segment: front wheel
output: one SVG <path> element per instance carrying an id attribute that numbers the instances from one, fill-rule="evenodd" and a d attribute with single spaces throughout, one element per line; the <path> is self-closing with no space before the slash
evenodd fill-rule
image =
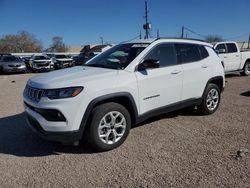
<path id="1" fill-rule="evenodd" d="M 121 145 L 126 139 L 129 133 L 131 125 L 131 120 L 130 115 L 126 108 L 123 106 L 119 104 L 115 103 L 107 103 L 99 106 L 94 109 L 92 113 L 92 119 L 89 130 L 89 142 L 95 150 L 100 151 L 106 151 L 111 150 Z"/>
<path id="2" fill-rule="evenodd" d="M 243 72 L 241 72 L 241 75 L 247 76 L 250 75 L 250 62 L 249 61 L 245 63 L 243 70 Z"/>
<path id="3" fill-rule="evenodd" d="M 200 106 L 198 106 L 198 110 L 201 114 L 206 115 L 212 114 L 218 109 L 220 102 L 220 92 L 221 94 L 219 87 L 215 84 L 211 84 L 213 83 L 209 84 L 205 90 L 204 94 L 203 95 L 202 102 Z"/>

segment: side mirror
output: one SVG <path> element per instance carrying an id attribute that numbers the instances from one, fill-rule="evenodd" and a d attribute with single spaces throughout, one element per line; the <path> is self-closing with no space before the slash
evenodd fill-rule
<path id="1" fill-rule="evenodd" d="M 226 53 L 226 50 L 224 49 L 220 49 L 216 50 L 218 54 Z"/>
<path id="2" fill-rule="evenodd" d="M 141 71 L 148 69 L 150 69 L 159 68 L 160 62 L 159 60 L 147 59 L 149 60 L 144 60 L 143 62 L 138 65 L 138 70 Z"/>

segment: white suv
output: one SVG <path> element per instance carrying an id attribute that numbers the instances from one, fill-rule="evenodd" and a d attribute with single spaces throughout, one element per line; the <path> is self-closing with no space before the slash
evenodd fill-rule
<path id="1" fill-rule="evenodd" d="M 86 65 L 53 72 L 34 77 L 29 80 L 23 94 L 26 113 L 29 124 L 39 135 L 47 139 L 67 143 L 77 143 L 81 138 L 86 138 L 95 149 L 101 151 L 110 150 L 117 147 L 123 143 L 128 135 L 131 126 L 153 116 L 179 109 L 186 107 L 197 107 L 202 114 L 213 114 L 217 109 L 220 102 L 220 94 L 223 90 L 225 84 L 224 71 L 221 61 L 210 44 L 201 41 L 184 39 L 156 39 L 154 40 L 143 40 L 120 44 L 102 53 L 86 63 Z"/>

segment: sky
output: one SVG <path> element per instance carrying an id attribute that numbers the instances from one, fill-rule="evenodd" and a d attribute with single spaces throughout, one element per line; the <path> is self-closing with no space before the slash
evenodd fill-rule
<path id="1" fill-rule="evenodd" d="M 141 29 L 143 35 L 144 33 L 142 26 L 144 22 L 143 13 L 144 15 L 144 0 L 62 0 L 0 0 L 0 37 L 10 34 L 15 34 L 19 31 L 25 30 L 35 35 L 42 43 L 44 47 L 48 47 L 51 43 L 52 37 L 57 36 L 62 37 L 65 43 L 72 47 L 98 43 L 102 40 L 99 38 L 103 36 L 104 42 L 113 43 L 129 40 L 139 35 Z M 181 27 L 184 26 L 201 35 L 206 36 L 210 34 L 217 34 L 228 40 L 247 41 L 250 33 L 250 16 L 249 12 L 250 4 L 250 0 L 148 0 L 150 21 L 152 25 L 151 35 L 155 38 L 158 28 L 160 32 L 160 36 L 169 37 L 179 37 L 181 34 Z M 191 38 L 203 38 L 188 31 L 187 36 Z"/>

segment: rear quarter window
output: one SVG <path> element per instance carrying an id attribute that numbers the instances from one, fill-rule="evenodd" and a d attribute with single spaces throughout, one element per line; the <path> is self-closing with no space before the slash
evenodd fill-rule
<path id="1" fill-rule="evenodd" d="M 209 55 L 209 54 L 205 47 L 203 46 L 199 46 L 200 53 L 201 57 L 201 59 L 204 59 L 208 57 Z"/>
<path id="2" fill-rule="evenodd" d="M 235 44 L 233 43 L 229 43 L 225 44 L 227 45 L 228 52 L 227 50 L 228 53 L 233 53 L 237 52 L 237 48 Z"/>
<path id="3" fill-rule="evenodd" d="M 177 52 L 178 63 L 190 63 L 194 62 L 199 61 L 203 58 L 201 58 L 200 50 L 201 50 L 199 45 L 193 44 L 176 44 L 176 48 Z M 205 57 L 205 53 L 207 52 L 203 52 Z"/>

